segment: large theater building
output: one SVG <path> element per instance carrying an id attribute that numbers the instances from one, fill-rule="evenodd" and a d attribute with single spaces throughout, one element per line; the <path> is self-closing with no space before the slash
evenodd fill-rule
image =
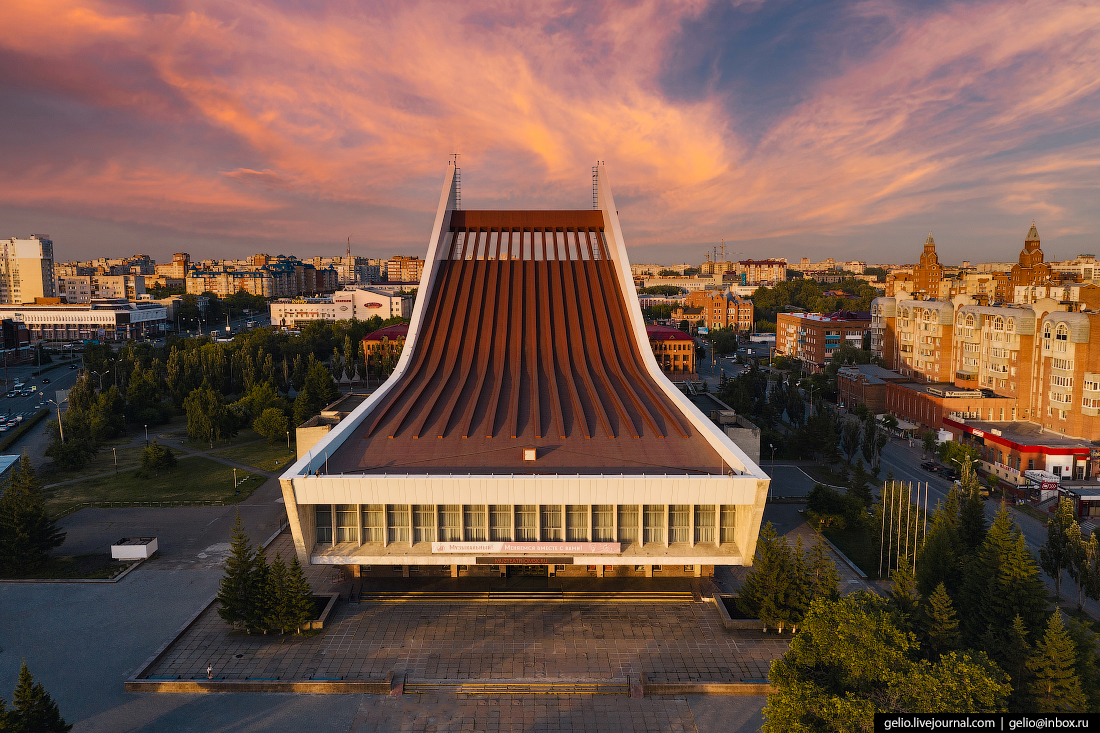
<path id="1" fill-rule="evenodd" d="M 651 352 L 612 196 L 602 166 L 598 171 L 597 209 L 570 211 L 472 211 L 456 209 L 454 169 L 449 169 L 429 242 L 426 264 L 404 347 L 392 377 L 321 440 L 280 478 L 294 542 L 302 563 L 348 566 L 354 575 L 506 575 L 684 576 L 713 574 L 714 566 L 751 564 L 770 479 L 669 382 Z"/>

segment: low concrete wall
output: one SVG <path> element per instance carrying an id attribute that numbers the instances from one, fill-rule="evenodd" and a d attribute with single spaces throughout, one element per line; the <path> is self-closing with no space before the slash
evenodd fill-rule
<path id="1" fill-rule="evenodd" d="M 645 697 L 663 695 L 725 695 L 748 696 L 766 696 L 775 692 L 774 686 L 764 683 L 741 683 L 707 682 L 700 681 L 684 683 L 663 683 L 645 682 L 643 688 Z"/>
<path id="2" fill-rule="evenodd" d="M 130 692 L 188 693 L 262 692 L 267 693 L 357 694 L 389 694 L 391 689 L 391 680 L 361 682 L 359 681 L 323 680 L 290 681 L 264 680 L 218 680 L 196 679 L 192 680 L 130 679 L 125 682 L 125 691 Z"/>
<path id="3" fill-rule="evenodd" d="M 717 595 L 710 599 L 715 605 L 724 627 L 728 630 L 763 630 L 764 626 L 762 621 L 758 619 L 733 619 L 730 615 L 722 598 L 730 598 L 733 596 L 719 596 Z"/>
<path id="4" fill-rule="evenodd" d="M 322 630 L 326 621 L 331 613 L 339 597 L 339 593 L 314 593 L 313 596 L 322 598 L 328 597 L 328 601 L 324 609 L 318 619 L 311 621 L 303 627 L 306 630 Z"/>

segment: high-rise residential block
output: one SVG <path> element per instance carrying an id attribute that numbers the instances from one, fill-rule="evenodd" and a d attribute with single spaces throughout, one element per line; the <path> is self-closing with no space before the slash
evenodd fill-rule
<path id="1" fill-rule="evenodd" d="M 52 240 L 46 235 L 32 235 L 27 239 L 10 238 L 0 241 L 0 303 L 7 304 L 33 303 L 36 298 L 57 298 L 57 292 L 54 274 L 54 252 Z"/>

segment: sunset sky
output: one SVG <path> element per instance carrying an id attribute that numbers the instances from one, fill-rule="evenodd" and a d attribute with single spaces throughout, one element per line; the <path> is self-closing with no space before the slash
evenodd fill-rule
<path id="1" fill-rule="evenodd" d="M 357 255 L 423 254 L 449 153 L 460 152 L 464 208 L 590 208 L 591 166 L 604 159 L 634 261 L 696 262 L 723 238 L 735 257 L 833 257 L 883 262 L 914 262 L 930 229 L 944 261 L 1015 260 L 1033 218 L 1049 259 L 1100 251 L 1100 10 L 1098 2 L 602 2 L 403 2 L 6 0 L 0 14 L 0 237 L 49 233 L 59 261 L 145 252 L 162 261 L 180 249 L 200 258 L 264 253 L 340 254 L 349 235 Z"/>

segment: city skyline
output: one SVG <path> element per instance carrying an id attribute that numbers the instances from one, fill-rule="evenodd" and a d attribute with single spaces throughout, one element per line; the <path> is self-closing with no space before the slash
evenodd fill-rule
<path id="1" fill-rule="evenodd" d="M 9 236 L 50 233 L 61 261 L 146 252 L 163 262 L 175 251 L 238 257 L 252 252 L 340 254 L 351 236 L 354 255 L 424 254 L 427 192 L 437 189 L 450 152 L 460 152 L 464 208 L 505 208 L 535 198 L 562 209 L 590 206 L 589 169 L 603 159 L 618 190 L 632 261 L 696 262 L 723 238 L 732 259 L 778 255 L 908 263 L 932 229 L 947 262 L 1009 260 L 1035 218 L 1050 260 L 1095 250 L 1100 223 L 1090 206 L 1096 165 L 1100 10 L 1088 7 L 948 3 L 914 9 L 887 2 L 717 5 L 500 8 L 469 4 L 380 6 L 373 16 L 341 8 L 291 9 L 273 3 L 191 4 L 186 12 L 158 13 L 142 3 L 7 4 L 0 15 L 10 32 L 0 43 L 6 139 L 0 214 Z"/>

